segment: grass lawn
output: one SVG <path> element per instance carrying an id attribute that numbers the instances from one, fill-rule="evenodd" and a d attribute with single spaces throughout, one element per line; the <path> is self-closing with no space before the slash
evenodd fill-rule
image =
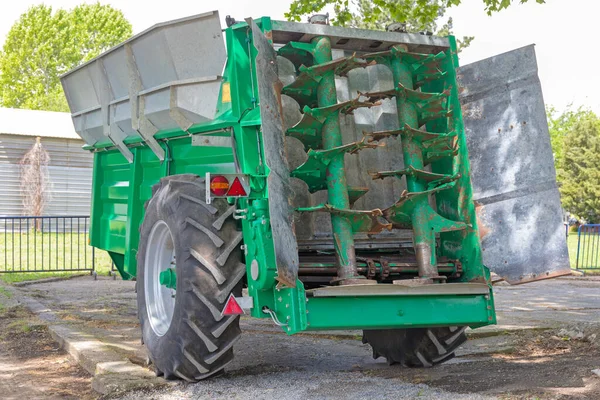
<path id="1" fill-rule="evenodd" d="M 567 242 L 571 266 L 574 270 L 576 264 L 577 250 L 578 237 L 577 232 L 571 232 L 573 233 L 569 233 L 569 238 L 568 236 Z"/>
<path id="2" fill-rule="evenodd" d="M 4 234 L 0 233 L 0 248 L 4 250 L 0 255 L 0 271 L 16 271 L 8 273 L 0 273 L 0 279 L 8 283 L 39 279 L 50 277 L 61 277 L 76 274 L 86 273 L 86 271 L 60 271 L 66 269 L 91 270 L 93 265 L 98 275 L 107 275 L 112 264 L 107 252 L 93 248 L 87 244 L 88 235 L 75 233 L 42 233 L 31 230 L 28 234 L 19 232 Z M 44 270 L 42 271 L 31 272 L 31 270 Z"/>
<path id="3" fill-rule="evenodd" d="M 578 242 L 578 236 L 577 232 L 571 232 L 568 237 L 567 242 L 571 267 L 572 269 L 576 269 L 577 254 Z M 584 269 L 586 274 L 600 274 L 600 268 L 598 269 Z"/>
<path id="4" fill-rule="evenodd" d="M 0 279 L 7 283 L 11 283 L 53 277 L 65 277 L 77 274 L 86 273 L 84 271 L 63 272 L 59 270 L 66 268 L 83 269 L 92 269 L 92 247 L 87 244 L 88 234 L 36 233 L 32 231 L 29 236 L 29 242 L 26 234 L 10 233 L 6 235 L 0 234 L 0 248 L 6 249 L 5 253 L 0 253 L 0 271 L 11 270 L 20 272 L 10 273 L 0 273 Z M 95 248 L 94 254 L 95 270 L 100 275 L 107 275 L 110 270 L 111 262 L 107 252 Z M 576 263 L 578 234 L 574 232 L 569 234 L 567 241 L 571 266 L 574 270 Z M 44 269 L 44 272 L 27 272 L 28 269 Z M 600 269 L 595 270 L 586 270 L 585 273 L 600 273 Z"/>

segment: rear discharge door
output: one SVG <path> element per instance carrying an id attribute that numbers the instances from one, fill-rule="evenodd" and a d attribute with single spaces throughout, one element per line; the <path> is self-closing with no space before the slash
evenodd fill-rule
<path id="1" fill-rule="evenodd" d="M 457 71 L 470 163 L 474 198 L 481 240 L 484 264 L 494 272 L 513 284 L 521 283 L 570 274 L 570 269 L 560 200 L 541 87 L 538 76 L 534 45 L 515 50 L 462 67 Z"/>

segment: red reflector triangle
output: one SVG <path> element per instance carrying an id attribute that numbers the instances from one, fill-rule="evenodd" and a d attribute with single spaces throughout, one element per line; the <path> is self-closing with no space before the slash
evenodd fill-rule
<path id="1" fill-rule="evenodd" d="M 235 177 L 235 178 L 233 182 L 230 187 L 229 191 L 227 192 L 227 196 L 246 196 L 247 194 L 243 186 L 238 177 Z"/>
<path id="2" fill-rule="evenodd" d="M 241 315 L 245 313 L 235 298 L 233 294 L 231 294 L 228 299 L 222 312 L 223 315 Z"/>

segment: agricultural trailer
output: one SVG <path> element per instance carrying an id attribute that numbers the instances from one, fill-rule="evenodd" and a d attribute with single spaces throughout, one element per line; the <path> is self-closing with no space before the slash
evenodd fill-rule
<path id="1" fill-rule="evenodd" d="M 514 284 L 570 274 L 552 155 L 533 45 L 459 68 L 455 38 L 403 32 L 400 24 L 378 31 L 329 27 L 326 16 L 313 16 L 308 23 L 277 21 L 267 17 L 236 22 L 231 17 L 223 30 L 217 11 L 156 25 L 61 77 L 76 130 L 94 156 L 90 244 L 109 253 L 123 279 L 135 280 L 143 340 L 159 376 L 198 381 L 222 371 L 233 358 L 233 346 L 240 336 L 240 314 L 269 320 L 290 335 L 307 331 L 360 329 L 374 356 L 410 367 L 429 367 L 449 359 L 466 339 L 465 330 L 496 323 L 490 272 Z"/>

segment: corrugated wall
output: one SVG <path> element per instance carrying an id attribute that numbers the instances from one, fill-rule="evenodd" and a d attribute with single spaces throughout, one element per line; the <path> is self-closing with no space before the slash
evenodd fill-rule
<path id="1" fill-rule="evenodd" d="M 84 141 L 71 139 L 49 138 L 42 137 L 41 141 L 51 157 L 48 170 L 51 182 L 51 199 L 44 212 L 45 215 L 89 215 L 91 193 L 92 171 L 93 158 L 92 154 L 81 149 Z M 35 142 L 35 137 L 27 136 L 0 134 L 0 216 L 5 215 L 12 216 L 23 215 L 23 209 L 20 185 L 20 168 L 19 163 L 22 158 Z"/>

